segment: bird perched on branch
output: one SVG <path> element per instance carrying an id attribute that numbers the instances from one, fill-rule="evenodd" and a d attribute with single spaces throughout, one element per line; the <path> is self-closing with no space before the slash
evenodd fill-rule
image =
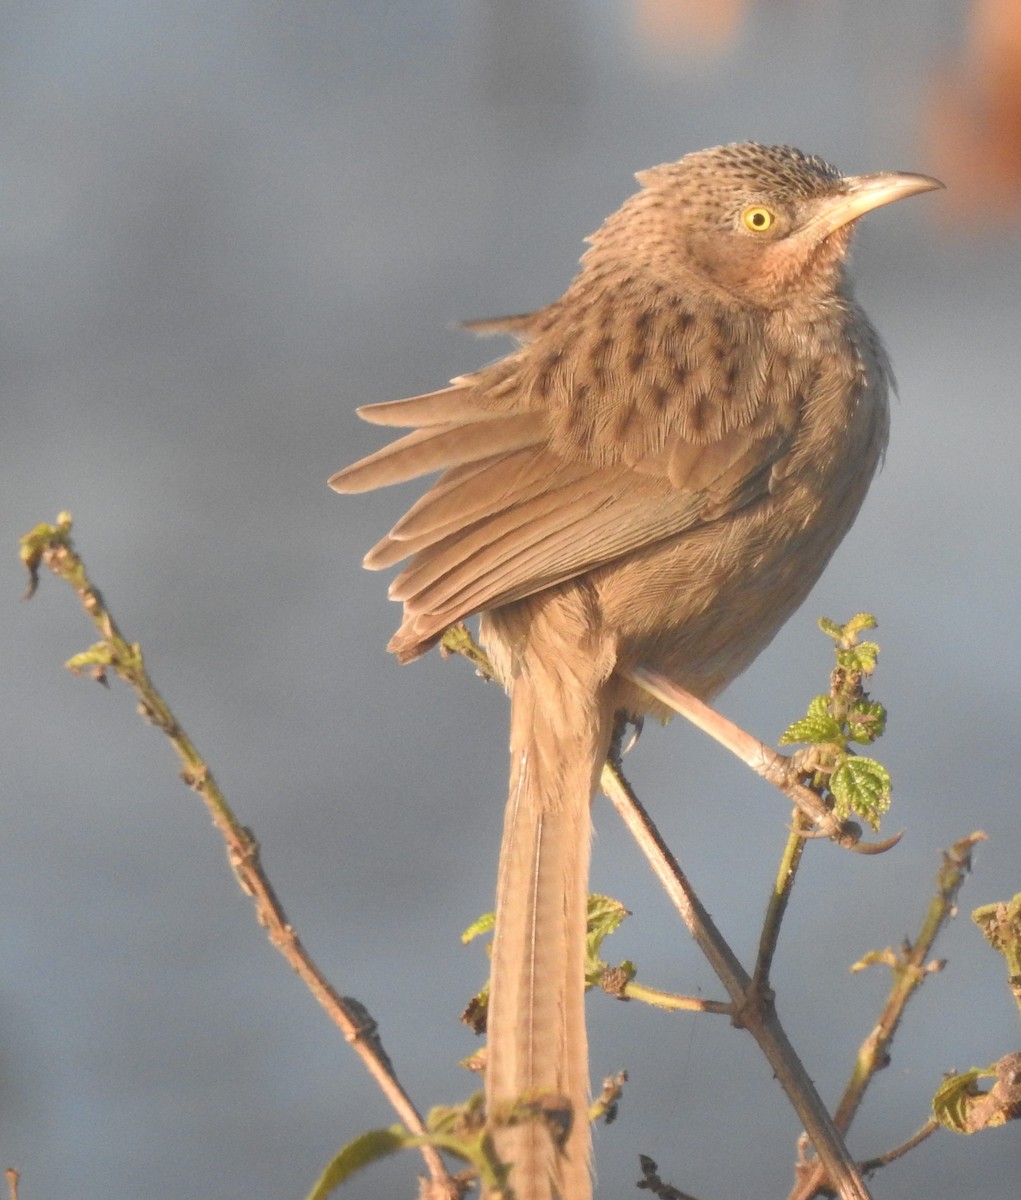
<path id="1" fill-rule="evenodd" d="M 511 778 L 498 876 L 485 1083 L 488 1116 L 516 1200 L 586 1200 L 591 1195 L 588 1066 L 584 1013 L 584 959 L 591 800 L 617 719 L 664 711 L 629 675 L 649 667 L 707 700 L 751 663 L 807 594 L 858 512 L 888 438 L 888 366 L 879 339 L 851 295 L 844 264 L 854 221 L 874 208 L 942 185 L 914 173 L 844 177 L 826 162 L 793 149 L 745 143 L 705 150 L 638 174 L 641 188 L 591 236 L 579 273 L 562 298 L 533 314 L 478 325 L 517 338 L 512 354 L 434 393 L 359 409 L 369 423 L 415 430 L 333 476 L 329 484 L 340 492 L 361 492 L 440 470 L 440 477 L 364 560 L 374 570 L 408 560 L 389 589 L 405 616 L 389 647 L 402 663 L 424 654 L 452 623 L 481 612 L 480 636 L 511 699 Z M 506 1121 L 516 1102 L 546 1098 L 567 1110 L 570 1130 L 560 1145 L 545 1121 Z"/>

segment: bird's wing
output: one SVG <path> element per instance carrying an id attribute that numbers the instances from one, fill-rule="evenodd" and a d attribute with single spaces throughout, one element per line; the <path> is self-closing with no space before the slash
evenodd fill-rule
<path id="1" fill-rule="evenodd" d="M 460 327 L 481 336 L 489 336 L 499 334 L 508 334 L 521 343 L 531 340 L 537 331 L 537 327 L 545 311 L 541 309 L 532 312 L 492 318 L 475 319 L 459 322 Z"/>
<path id="2" fill-rule="evenodd" d="M 356 493 L 442 469 L 439 479 L 367 555 L 365 565 L 376 570 L 410 558 L 390 588 L 391 598 L 405 602 L 405 620 L 390 647 L 407 659 L 425 651 L 451 623 L 481 610 L 502 605 L 743 508 L 768 494 L 772 470 L 790 447 L 794 425 L 790 404 L 747 404 L 741 422 L 693 431 L 682 393 L 665 416 L 640 420 L 641 441 L 606 427 L 597 409 L 589 409 L 592 428 L 575 432 L 581 444 L 565 446 L 557 403 L 521 403 L 522 387 L 530 398 L 535 390 L 505 367 L 507 360 L 436 393 L 362 408 L 359 415 L 374 423 L 417 429 L 335 475 L 329 482 L 338 491 Z M 617 392 L 613 413 L 629 408 Z"/>

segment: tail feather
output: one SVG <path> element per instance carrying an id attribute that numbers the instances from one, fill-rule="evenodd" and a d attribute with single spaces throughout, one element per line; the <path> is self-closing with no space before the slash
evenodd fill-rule
<path id="1" fill-rule="evenodd" d="M 590 804 L 598 773 L 608 748 L 610 719 L 591 711 L 593 695 L 575 697 L 579 712 L 559 712 L 550 720 L 548 691 L 523 675 L 515 680 L 512 697 L 511 783 L 501 852 L 488 1027 L 486 1079 L 487 1108 L 496 1125 L 496 1148 L 501 1159 L 511 1165 L 510 1184 L 515 1200 L 588 1200 L 591 1195 L 591 1137 L 587 1113 L 590 1093 L 584 1007 L 584 968 L 591 827 Z M 500 1125 L 515 1102 L 533 1102 L 542 1110 L 567 1113 L 569 1131 L 558 1148 L 547 1120 L 524 1120 L 510 1127 Z"/>

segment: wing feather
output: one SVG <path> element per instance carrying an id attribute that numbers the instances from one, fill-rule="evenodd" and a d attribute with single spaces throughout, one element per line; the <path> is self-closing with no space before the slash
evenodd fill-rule
<path id="1" fill-rule="evenodd" d="M 465 422 L 467 418 L 483 419 L 502 415 L 500 410 L 480 402 L 480 394 L 466 383 L 455 381 L 454 385 L 429 393 L 407 398 L 362 406 L 357 409 L 358 415 L 371 424 L 395 427 L 425 427 Z"/>
<path id="2" fill-rule="evenodd" d="M 474 524 L 501 511 L 507 511 L 547 490 L 550 486 L 551 456 L 530 448 L 507 455 L 456 469 L 456 478 L 443 477 L 423 496 L 379 543 L 370 550 L 363 562 L 370 570 L 385 567 L 423 551 L 466 528 L 466 514 L 471 514 Z M 570 480 L 587 477 L 591 472 L 587 464 L 576 464 L 572 469 L 556 464 L 556 482 L 562 486 Z"/>
<path id="3" fill-rule="evenodd" d="M 405 481 L 436 470 L 471 462 L 535 444 L 542 436 L 542 425 L 536 414 L 526 412 L 513 415 L 500 415 L 477 424 L 451 423 L 418 429 L 335 474 L 328 482 L 337 491 L 356 493 Z"/>

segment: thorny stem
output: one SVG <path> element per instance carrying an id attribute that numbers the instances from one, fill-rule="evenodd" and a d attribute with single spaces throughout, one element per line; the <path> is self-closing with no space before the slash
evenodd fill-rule
<path id="1" fill-rule="evenodd" d="M 56 526 L 40 525 L 22 539 L 22 558 L 31 576 L 26 599 L 35 592 L 40 564 L 46 566 L 72 586 L 101 637 L 101 644 L 76 659 L 92 665 L 95 677 L 104 682 L 107 665 L 135 690 L 142 715 L 167 735 L 182 765 L 181 778 L 201 797 L 226 844 L 228 860 L 243 891 L 253 899 L 259 923 L 265 928 L 271 944 L 281 953 L 341 1031 L 407 1128 L 416 1135 L 426 1135 L 425 1124 L 398 1079 L 377 1035 L 375 1022 L 359 1002 L 338 994 L 313 961 L 288 920 L 260 863 L 258 840 L 236 818 L 203 759 L 146 672 L 139 645 L 126 642 L 72 544 L 70 515 L 61 513 Z M 456 1197 L 463 1190 L 450 1176 L 435 1146 L 420 1147 L 431 1177 L 430 1196 Z"/>

